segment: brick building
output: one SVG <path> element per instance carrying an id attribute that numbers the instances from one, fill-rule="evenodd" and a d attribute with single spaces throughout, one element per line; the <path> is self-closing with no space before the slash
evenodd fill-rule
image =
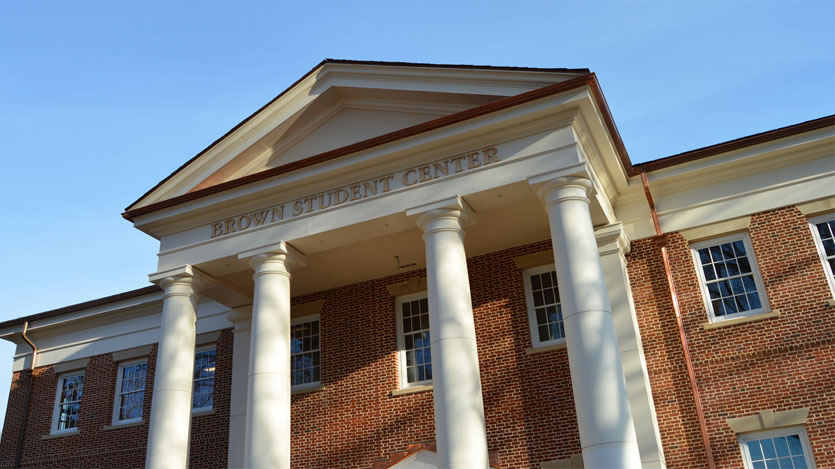
<path id="1" fill-rule="evenodd" d="M 0 453 L 1 467 L 216 467 L 372 468 L 835 467 L 835 238 L 835 119 L 830 116 L 645 163 L 631 164 L 594 75 L 583 69 L 541 69 L 360 62 L 327 60 L 135 201 L 122 216 L 160 242 L 158 272 L 150 275 L 153 286 L 1 323 L 0 337 L 18 344 Z"/>

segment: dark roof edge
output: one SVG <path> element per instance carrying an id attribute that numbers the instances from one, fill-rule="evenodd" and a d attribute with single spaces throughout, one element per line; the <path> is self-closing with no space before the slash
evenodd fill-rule
<path id="1" fill-rule="evenodd" d="M 654 171 L 712 156 L 792 136 L 835 125 L 835 114 L 783 127 L 754 134 L 669 156 L 646 162 L 634 164 L 634 168 L 638 173 Z"/>
<path id="2" fill-rule="evenodd" d="M 606 125 L 628 174 L 632 175 L 633 171 L 627 154 L 602 93 L 594 72 L 538 89 L 501 99 L 457 113 L 432 120 L 306 158 L 178 196 L 124 212 L 121 216 L 132 222 L 135 217 L 234 188 L 317 164 L 354 153 L 434 130 L 532 101 L 584 86 L 590 86 L 593 97 L 604 116 Z"/>
<path id="3" fill-rule="evenodd" d="M 88 301 L 56 309 L 18 318 L 6 321 L 0 323 L 0 329 L 5 328 L 28 321 L 30 322 L 90 308 L 146 295 L 161 292 L 161 289 L 155 285 L 150 286 L 113 295 Z"/>
<path id="4" fill-rule="evenodd" d="M 287 88 L 236 125 L 183 164 L 129 205 L 125 210 L 127 212 L 154 191 L 208 151 L 255 117 L 267 107 L 275 102 L 324 65 L 329 63 L 342 64 L 418 67 L 460 69 L 504 70 L 513 71 L 525 71 L 555 73 L 569 73 L 586 74 L 590 73 L 589 69 L 583 68 L 544 68 L 482 65 L 440 64 L 403 62 L 369 61 L 326 58 L 311 69 Z"/>

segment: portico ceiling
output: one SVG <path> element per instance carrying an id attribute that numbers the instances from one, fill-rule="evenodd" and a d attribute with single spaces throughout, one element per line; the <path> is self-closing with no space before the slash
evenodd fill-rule
<path id="1" fill-rule="evenodd" d="M 291 244 L 306 255 L 307 263 L 305 267 L 293 271 L 292 294 L 296 296 L 404 272 L 425 268 L 425 251 L 421 233 L 414 220 L 401 213 L 295 240 Z M 518 184 L 467 196 L 465 200 L 476 213 L 475 224 L 466 227 L 464 242 L 467 256 L 471 257 L 549 238 L 548 220 L 542 206 L 526 184 Z M 253 288 L 252 272 L 248 265 L 231 256 L 201 265 L 198 267 L 222 281 L 229 282 L 250 296 Z M 415 264 L 403 269 L 398 268 L 396 255 L 402 265 Z M 603 213 L 597 212 L 598 219 L 603 219 Z"/>

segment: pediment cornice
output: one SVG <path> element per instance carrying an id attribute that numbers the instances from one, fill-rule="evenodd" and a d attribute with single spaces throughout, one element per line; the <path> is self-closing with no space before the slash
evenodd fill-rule
<path id="1" fill-rule="evenodd" d="M 262 140 L 284 124 L 290 123 L 328 91 L 338 88 L 352 88 L 425 93 L 470 94 L 500 98 L 517 94 L 588 73 L 586 69 L 540 69 L 513 67 L 453 66 L 441 65 L 350 61 L 328 59 L 319 64 L 295 83 L 183 165 L 128 207 L 126 213 L 189 193 L 231 161 L 251 148 L 263 145 Z M 383 105 L 368 100 L 361 105 L 379 108 Z M 388 107 L 397 107 L 397 103 L 389 102 Z M 416 106 L 407 107 L 412 113 Z M 444 112 L 456 112 L 455 108 Z M 361 100 L 354 100 L 359 106 Z"/>

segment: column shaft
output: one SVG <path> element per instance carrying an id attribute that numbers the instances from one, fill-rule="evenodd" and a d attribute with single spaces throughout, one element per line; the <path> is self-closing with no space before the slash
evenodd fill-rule
<path id="1" fill-rule="evenodd" d="M 191 418 L 194 357 L 195 351 L 197 297 L 193 287 L 193 277 L 182 276 L 173 278 L 165 278 L 161 283 L 165 290 L 161 326 L 161 334 L 157 354 L 146 460 L 146 468 L 186 468 L 188 461 L 189 437 Z"/>
<path id="2" fill-rule="evenodd" d="M 440 468 L 488 468 L 489 464 L 475 330 L 463 237 L 460 210 L 441 209 L 428 212 L 420 218 L 419 223 L 423 227 L 426 249 L 428 297 L 430 314 L 436 439 Z"/>
<path id="3" fill-rule="evenodd" d="M 256 255 L 250 263 L 254 268 L 255 289 L 253 303 L 247 398 L 245 458 L 245 467 L 250 468 L 290 469 L 290 418 L 291 396 L 290 359 L 290 274 L 285 264 L 286 254 L 282 253 Z"/>
<path id="4" fill-rule="evenodd" d="M 239 308 L 227 314 L 227 319 L 234 324 L 233 332 L 234 336 L 232 366 L 232 381 L 230 397 L 229 438 L 227 464 L 229 469 L 245 467 L 245 446 L 248 384 L 249 374 L 249 365 L 251 338 L 251 306 L 249 307 Z"/>
<path id="5" fill-rule="evenodd" d="M 574 397 L 585 467 L 596 468 L 641 468 L 637 443 L 609 300 L 591 219 L 587 194 L 592 184 L 586 178 L 561 178 L 545 185 L 538 191 L 548 214 L 563 315 Z"/>

